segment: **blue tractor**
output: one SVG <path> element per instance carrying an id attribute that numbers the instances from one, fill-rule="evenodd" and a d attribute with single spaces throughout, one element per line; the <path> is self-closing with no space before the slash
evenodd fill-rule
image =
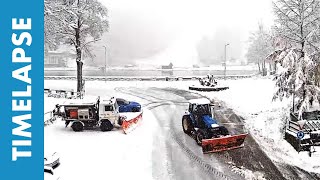
<path id="1" fill-rule="evenodd" d="M 203 98 L 201 99 L 193 99 L 189 101 L 189 107 L 187 112 L 182 118 L 182 126 L 184 133 L 189 135 L 195 139 L 198 145 L 202 146 L 203 151 L 204 153 L 215 152 L 233 149 L 243 147 L 243 143 L 247 134 L 234 135 L 230 135 L 228 130 L 225 126 L 219 125 L 218 121 L 212 117 L 212 110 L 213 106 L 208 99 Z"/>

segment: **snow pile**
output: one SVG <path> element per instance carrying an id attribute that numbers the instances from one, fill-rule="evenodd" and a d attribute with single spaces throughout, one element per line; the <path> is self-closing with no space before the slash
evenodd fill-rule
<path id="1" fill-rule="evenodd" d="M 250 170 L 246 169 L 243 167 L 238 167 L 233 165 L 231 168 L 232 168 L 232 171 L 236 173 L 241 175 L 241 176 L 245 177 L 246 180 L 266 180 L 263 175 L 263 173 L 257 172 L 259 171 L 255 172 L 254 172 Z"/>
<path id="2" fill-rule="evenodd" d="M 44 127 L 45 154 L 53 152 L 59 152 L 61 164 L 57 169 L 58 173 L 62 179 L 72 179 L 83 180 L 92 179 L 96 180 L 113 179 L 125 180 L 130 179 L 152 179 L 152 164 L 153 138 L 152 134 L 156 126 L 156 120 L 152 113 L 147 109 L 143 109 L 143 120 L 135 130 L 126 135 L 121 129 L 115 129 L 109 132 L 102 132 L 99 128 L 91 130 L 85 130 L 81 132 L 74 132 L 70 127 L 65 128 L 64 122 L 58 120 L 51 125 Z M 114 90 L 114 86 L 104 82 L 98 82 L 91 84 L 87 82 L 86 94 L 85 99 L 79 100 L 70 100 L 59 98 L 45 97 L 45 111 L 52 111 L 56 104 L 63 104 L 70 101 L 77 102 L 85 101 L 88 102 L 94 102 L 98 96 L 109 98 L 113 96 L 135 101 L 137 100 L 132 96 L 121 94 L 121 92 Z M 51 82 L 45 81 L 45 86 L 58 89 L 71 88 L 75 88 L 75 81 L 63 81 Z M 151 136 L 146 136 L 147 133 Z"/>
<path id="3" fill-rule="evenodd" d="M 134 179 L 152 179 L 152 136 L 146 136 L 146 134 L 152 134 L 153 126 L 152 122 L 154 118 L 152 113 L 148 110 L 144 110 L 144 116 L 141 125 L 134 131 L 127 135 L 126 135 L 119 129 L 115 129 L 110 132 L 103 132 L 98 130 L 86 130 L 82 132 L 73 132 L 71 128 L 65 128 L 63 122 L 59 121 L 54 124 L 45 128 L 45 152 L 49 151 L 50 152 L 55 151 L 60 154 L 61 166 L 57 168 L 63 179 L 75 179 L 82 180 L 93 179 L 97 180 L 108 179 L 117 179 L 121 180 Z"/>
<path id="4" fill-rule="evenodd" d="M 224 82 L 229 85 L 230 89 L 223 91 L 211 93 L 209 92 L 203 92 L 202 94 L 210 98 L 218 99 L 226 103 L 226 106 L 232 108 L 237 114 L 242 116 L 245 120 L 246 126 L 251 133 L 267 154 L 273 160 L 280 163 L 288 163 L 292 165 L 297 166 L 308 171 L 320 173 L 319 159 L 320 157 L 320 148 L 316 148 L 317 152 L 312 155 L 312 157 L 309 157 L 307 152 L 301 152 L 299 153 L 294 150 L 292 146 L 283 139 L 286 119 L 289 115 L 289 110 L 292 106 L 291 101 L 293 99 L 283 99 L 283 101 L 272 101 L 273 94 L 275 89 L 275 85 L 271 78 L 249 78 L 251 79 L 231 80 Z"/>

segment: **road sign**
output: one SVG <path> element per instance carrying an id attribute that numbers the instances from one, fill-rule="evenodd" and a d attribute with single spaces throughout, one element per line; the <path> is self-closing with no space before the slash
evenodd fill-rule
<path id="1" fill-rule="evenodd" d="M 304 132 L 300 131 L 298 132 L 297 133 L 297 138 L 301 140 L 304 136 Z"/>

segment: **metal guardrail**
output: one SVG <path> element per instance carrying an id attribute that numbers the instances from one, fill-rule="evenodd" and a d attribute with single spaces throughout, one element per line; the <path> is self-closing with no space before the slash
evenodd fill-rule
<path id="1" fill-rule="evenodd" d="M 82 92 L 78 92 L 71 90 L 63 90 L 49 89 L 45 88 L 44 90 L 44 94 L 48 97 L 58 98 L 73 99 L 82 99 L 84 95 L 84 91 Z"/>
<path id="2" fill-rule="evenodd" d="M 179 77 L 116 77 L 110 76 L 106 77 L 96 76 L 85 76 L 82 78 L 86 81 L 181 81 L 200 80 L 198 79 L 205 77 L 203 76 L 199 76 Z M 47 80 L 75 80 L 77 79 L 76 76 L 45 76 L 44 79 Z M 254 74 L 250 75 L 230 75 L 226 76 L 226 79 L 237 79 L 250 78 L 256 75 L 257 74 Z M 224 79 L 224 76 L 214 76 L 215 79 Z"/>
<path id="3" fill-rule="evenodd" d="M 320 137 L 319 133 L 320 127 L 320 120 L 307 120 L 303 126 L 303 128 L 301 128 L 298 122 L 296 117 L 291 114 L 290 113 L 291 119 L 295 120 L 294 121 L 290 120 L 288 120 L 285 131 L 285 137 L 284 135 L 285 140 L 293 146 L 295 150 L 299 152 L 302 151 L 309 151 L 309 157 L 315 151 L 310 147 L 319 146 L 320 146 Z M 302 131 L 304 134 L 304 138 L 300 139 L 297 137 L 297 133 Z"/>
<path id="4" fill-rule="evenodd" d="M 203 76 L 198 76 L 180 77 L 169 77 L 171 76 L 165 77 L 122 77 L 110 76 L 106 77 L 98 76 L 85 76 L 82 78 L 86 81 L 183 81 L 200 80 L 198 79 L 205 77 Z M 75 76 L 45 76 L 44 79 L 47 80 L 75 80 L 78 78 Z M 226 76 L 226 79 L 237 79 L 250 78 L 256 75 L 257 74 L 254 74 L 250 75 L 230 75 Z M 215 79 L 224 79 L 224 76 L 214 76 Z"/>
<path id="5" fill-rule="evenodd" d="M 44 113 L 44 125 L 46 126 L 52 124 L 56 119 L 53 115 L 53 111 L 49 111 L 49 112 Z"/>
<path id="6" fill-rule="evenodd" d="M 298 123 L 297 122 L 289 121 L 288 122 L 287 131 L 289 131 L 295 134 L 300 131 L 300 127 Z"/>
<path id="7" fill-rule="evenodd" d="M 320 120 L 307 120 L 305 124 L 303 130 L 304 133 L 307 134 L 311 133 L 311 132 L 320 130 Z M 296 134 L 297 132 L 301 131 L 299 124 L 297 122 L 291 121 L 289 119 L 288 124 L 287 130 L 292 132 Z"/>

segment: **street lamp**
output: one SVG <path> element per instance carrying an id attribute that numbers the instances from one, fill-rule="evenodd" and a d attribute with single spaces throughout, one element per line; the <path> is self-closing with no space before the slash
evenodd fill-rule
<path id="1" fill-rule="evenodd" d="M 107 46 L 103 45 L 103 46 L 105 50 L 104 58 L 105 62 L 105 66 L 103 67 L 105 67 L 105 71 L 106 71 L 107 65 Z"/>
<path id="2" fill-rule="evenodd" d="M 226 81 L 226 69 L 227 63 L 227 59 L 226 55 L 227 55 L 226 49 L 229 44 L 230 43 L 226 44 L 225 45 L 225 49 L 224 47 L 225 53 L 225 61 L 224 66 L 225 64 L 224 73 L 224 78 Z"/>
<path id="3" fill-rule="evenodd" d="M 104 75 L 105 73 L 105 82 L 106 82 L 107 68 L 107 46 L 103 45 L 103 46 L 105 50 L 104 58 L 105 62 L 104 69 L 105 67 Z"/>

